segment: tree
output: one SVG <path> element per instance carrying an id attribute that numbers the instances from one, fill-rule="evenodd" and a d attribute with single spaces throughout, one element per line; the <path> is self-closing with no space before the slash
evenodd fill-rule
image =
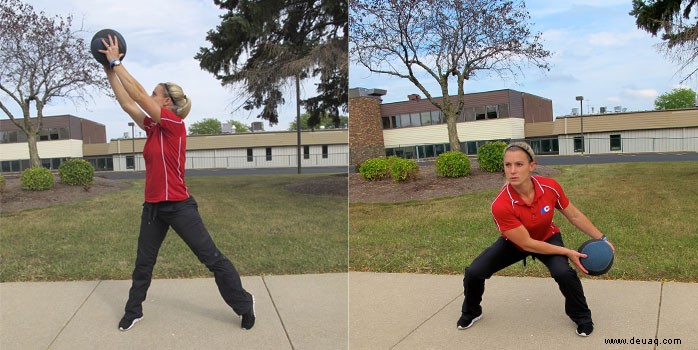
<path id="1" fill-rule="evenodd" d="M 666 110 L 673 109 L 690 108 L 694 107 L 696 99 L 696 92 L 689 88 L 681 87 L 683 88 L 675 88 L 671 91 L 663 94 L 658 97 L 655 101 L 655 110 Z"/>
<path id="2" fill-rule="evenodd" d="M 659 1 L 633 0 L 633 9 L 629 14 L 635 16 L 637 26 L 655 36 L 662 33 L 661 37 L 663 42 L 659 47 L 659 51 L 664 53 L 664 55 L 680 65 L 680 71 L 689 70 L 681 82 L 685 81 L 698 72 L 698 68 L 689 68 L 695 63 L 698 56 L 698 25 L 695 21 L 696 17 L 691 18 L 691 11 L 698 3 L 694 0 L 663 0 Z"/>
<path id="3" fill-rule="evenodd" d="M 323 113 L 339 118 L 339 110 L 347 111 L 348 66 L 347 62 L 348 38 L 346 2 L 341 0 L 297 0 L 293 1 L 213 0 L 217 5 L 228 12 L 222 16 L 222 22 L 216 29 L 208 32 L 207 39 L 211 44 L 211 48 L 201 48 L 195 58 L 200 61 L 201 68 L 210 72 L 225 85 L 241 84 L 248 95 L 242 105 L 245 110 L 263 109 L 257 117 L 268 121 L 272 125 L 278 123 L 277 107 L 285 102 L 282 92 L 283 85 L 291 81 L 317 76 L 320 81 L 317 85 L 317 95 L 306 99 L 301 102 L 311 116 L 311 124 L 317 123 Z"/>
<path id="4" fill-rule="evenodd" d="M 13 114 L 8 107 L 0 99 L 0 108 L 19 129 L 26 134 L 32 167 L 41 167 L 37 146 L 37 138 L 43 126 L 43 108 L 56 99 L 67 99 L 75 102 L 86 103 L 91 91 L 96 89 L 105 91 L 109 93 L 110 89 L 98 63 L 93 59 L 84 40 L 72 31 L 72 15 L 49 17 L 43 12 L 36 13 L 33 7 L 18 0 L 0 0 L 0 63 L 0 91 L 21 108 L 21 116 Z M 33 102 L 36 112 L 36 119 L 32 121 L 30 108 Z"/>
<path id="5" fill-rule="evenodd" d="M 205 118 L 200 121 L 190 125 L 189 130 L 190 135 L 200 135 L 221 134 L 221 122 L 214 118 Z"/>
<path id="6" fill-rule="evenodd" d="M 309 114 L 305 113 L 300 116 L 301 122 L 301 130 L 313 130 L 316 128 L 324 127 L 327 128 L 337 128 L 346 127 L 348 124 L 348 116 L 340 116 L 338 126 L 334 121 L 332 116 L 326 115 L 320 118 L 320 122 L 318 124 L 310 126 L 308 122 L 310 118 Z M 288 131 L 297 131 L 297 124 L 295 120 L 288 124 L 289 126 Z"/>
<path id="7" fill-rule="evenodd" d="M 249 126 L 246 125 L 241 122 L 233 120 L 230 120 L 228 123 L 232 125 L 234 128 L 236 133 L 245 133 L 250 131 L 250 130 Z"/>
<path id="8" fill-rule="evenodd" d="M 527 62 L 541 69 L 549 69 L 545 60 L 551 53 L 543 49 L 541 42 L 541 33 L 531 34 L 529 21 L 530 17 L 523 2 L 499 0 L 393 0 L 385 1 L 363 0 L 350 0 L 351 17 L 350 30 L 352 41 L 350 52 L 352 59 L 364 66 L 372 72 L 391 75 L 409 80 L 445 115 L 451 150 L 461 150 L 456 125 L 458 116 L 464 105 L 464 82 L 485 73 L 493 73 L 503 78 L 510 74 L 515 77 L 523 64 Z M 436 81 L 441 89 L 437 92 L 444 98 L 438 98 L 422 84 L 429 79 Z M 450 84 L 454 80 L 458 90 L 454 98 L 448 98 Z"/>

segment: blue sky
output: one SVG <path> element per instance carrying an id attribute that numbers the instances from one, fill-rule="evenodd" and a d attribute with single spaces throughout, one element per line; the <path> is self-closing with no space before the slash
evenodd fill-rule
<path id="1" fill-rule="evenodd" d="M 592 106 L 596 112 L 603 106 L 611 109 L 615 106 L 621 106 L 629 111 L 649 110 L 654 109 L 654 101 L 657 96 L 678 87 L 683 75 L 677 73 L 678 67 L 655 49 L 660 40 L 637 28 L 634 17 L 629 15 L 632 8 L 632 0 L 602 0 L 570 1 L 529 0 L 525 2 L 530 14 L 534 32 L 542 32 L 544 49 L 553 52 L 548 61 L 551 65 L 551 71 L 544 72 L 536 68 L 524 67 L 524 74 L 512 79 L 503 80 L 497 77 L 481 77 L 466 82 L 466 92 L 477 92 L 511 88 L 553 100 L 553 116 L 569 115 L 572 109 L 580 106 L 575 96 L 584 95 L 584 114 L 589 113 Z M 350 87 L 379 88 L 388 90 L 383 102 L 405 101 L 409 94 L 421 92 L 409 81 L 386 75 L 372 74 L 364 67 L 352 61 L 350 67 Z M 421 80 L 435 96 L 440 96 L 437 83 L 432 80 Z M 695 81 L 689 81 L 683 84 L 695 90 Z M 455 93 L 455 80 L 451 92 Z"/>
<path id="2" fill-rule="evenodd" d="M 180 84 L 188 96 L 192 98 L 193 108 L 185 122 L 188 126 L 204 118 L 215 118 L 222 121 L 235 120 L 248 124 L 257 120 L 256 114 L 238 108 L 242 102 L 235 90 L 223 88 L 211 74 L 200 69 L 198 61 L 193 58 L 201 46 L 210 46 L 205 39 L 207 31 L 215 28 L 221 22 L 219 17 L 223 12 L 210 0 L 149 0 L 145 1 L 125 0 L 116 1 L 110 0 L 23 0 L 29 3 L 38 11 L 44 10 L 49 16 L 73 14 L 76 31 L 82 25 L 85 32 L 81 35 L 89 41 L 96 31 L 106 28 L 117 29 L 124 37 L 128 46 L 124 64 L 131 73 L 150 92 L 157 83 L 168 81 Z M 71 114 L 105 124 L 108 139 L 122 137 L 125 131 L 130 134 L 131 129 L 127 124 L 130 120 L 114 100 L 103 94 L 95 96 L 95 100 L 87 105 L 75 105 L 71 102 L 56 101 L 45 107 L 44 115 Z M 291 121 L 295 119 L 295 85 L 291 84 L 287 90 L 285 98 L 288 103 L 280 110 L 280 122 L 272 128 L 265 122 L 265 130 L 287 130 Z M 11 108 L 15 116 L 22 115 L 15 102 L 0 94 L 0 99 Z M 314 94 L 314 86 L 310 83 L 305 83 L 302 90 Z M 3 112 L 0 118 L 8 119 Z M 32 109 L 32 116 L 37 113 Z"/>

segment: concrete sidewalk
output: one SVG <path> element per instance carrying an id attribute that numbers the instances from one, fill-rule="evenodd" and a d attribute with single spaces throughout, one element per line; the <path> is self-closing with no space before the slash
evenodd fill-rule
<path id="1" fill-rule="evenodd" d="M 154 280 L 144 307 L 145 318 L 128 332 L 118 332 L 117 327 L 131 281 L 50 282 L 0 283 L 0 349 L 322 349 L 572 349 L 698 349 L 698 284 L 627 281 L 582 280 L 596 326 L 594 333 L 586 339 L 574 334 L 574 325 L 564 313 L 564 301 L 552 278 L 494 277 L 488 281 L 483 303 L 484 317 L 468 330 L 456 330 L 462 300 L 462 276 L 350 272 L 335 274 L 243 277 L 243 284 L 256 298 L 257 323 L 251 331 L 240 329 L 240 320 L 223 302 L 212 279 Z M 606 339 L 625 340 L 627 345 L 606 344 Z M 641 345 L 657 337 L 660 346 Z M 665 339 L 682 342 L 674 345 L 661 344 Z"/>
<path id="2" fill-rule="evenodd" d="M 656 337 L 659 342 L 657 349 L 698 349 L 698 284 L 627 281 L 582 280 L 588 304 L 592 310 L 596 330 L 590 337 L 584 338 L 575 335 L 575 326 L 564 313 L 564 300 L 553 278 L 494 277 L 487 281 L 483 302 L 483 318 L 467 330 L 457 330 L 456 325 L 462 305 L 462 276 L 404 274 L 352 273 L 350 275 L 349 341 L 350 349 L 534 349 L 655 349 L 654 345 L 641 345 Z M 625 340 L 628 345 L 606 344 L 605 339 Z M 681 344 L 673 345 L 662 344 L 664 339 L 671 340 L 680 339 Z"/>
<path id="3" fill-rule="evenodd" d="M 149 290 L 148 298 L 144 304 L 144 319 L 127 332 L 117 330 L 131 281 L 37 282 L 0 284 L 0 350 L 57 349 L 326 349 L 348 349 L 347 273 L 334 274 L 242 277 L 244 288 L 255 295 L 257 322 L 252 330 L 247 331 L 240 329 L 240 320 L 223 301 L 212 278 L 172 280 L 154 280 Z"/>

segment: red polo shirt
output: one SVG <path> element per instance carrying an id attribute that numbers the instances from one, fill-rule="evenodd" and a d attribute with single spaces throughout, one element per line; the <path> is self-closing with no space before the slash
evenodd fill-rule
<path id="1" fill-rule="evenodd" d="M 182 119 L 169 110 L 162 108 L 160 124 L 149 117 L 145 117 L 144 124 L 147 137 L 143 152 L 146 165 L 145 202 L 154 203 L 165 201 L 181 201 L 187 199 L 189 195 L 184 179 L 186 154 L 186 129 Z"/>
<path id="2" fill-rule="evenodd" d="M 510 184 L 506 185 L 495 199 L 491 208 L 494 220 L 501 232 L 516 228 L 522 225 L 526 228 L 532 238 L 541 241 L 545 241 L 555 234 L 560 232 L 559 228 L 553 223 L 554 208 L 563 209 L 569 205 L 569 201 L 558 182 L 550 178 L 532 175 L 531 179 L 533 183 L 535 192 L 533 201 L 529 204 L 525 203 L 521 197 Z M 502 232 L 502 237 L 507 238 Z"/>

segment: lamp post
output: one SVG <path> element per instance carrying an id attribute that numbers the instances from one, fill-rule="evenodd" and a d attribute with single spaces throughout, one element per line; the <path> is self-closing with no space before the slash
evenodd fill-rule
<path id="1" fill-rule="evenodd" d="M 580 132 L 582 139 L 582 155 L 584 154 L 585 146 L 584 134 L 583 125 L 583 96 L 576 96 L 576 100 L 580 102 L 580 118 L 581 128 Z"/>
<path id="2" fill-rule="evenodd" d="M 128 125 L 131 126 L 132 130 L 132 150 L 133 168 L 135 172 L 136 170 L 135 151 L 135 123 L 133 122 L 129 122 Z"/>

